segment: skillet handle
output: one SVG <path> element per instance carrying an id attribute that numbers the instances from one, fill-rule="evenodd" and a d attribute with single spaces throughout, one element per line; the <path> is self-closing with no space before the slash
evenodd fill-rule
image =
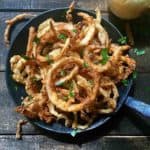
<path id="1" fill-rule="evenodd" d="M 142 117 L 150 119 L 150 105 L 147 104 L 135 99 L 135 98 L 129 96 L 129 98 L 128 96 L 126 102 L 125 100 L 125 105 L 130 109 Z"/>

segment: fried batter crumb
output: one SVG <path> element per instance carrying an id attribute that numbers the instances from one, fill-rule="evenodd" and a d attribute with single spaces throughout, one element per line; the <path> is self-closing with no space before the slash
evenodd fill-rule
<path id="1" fill-rule="evenodd" d="M 21 133 L 22 129 L 22 126 L 26 124 L 26 123 L 29 121 L 25 120 L 20 119 L 17 123 L 16 135 L 16 139 L 21 139 L 22 137 Z"/>
<path id="2" fill-rule="evenodd" d="M 71 14 L 74 8 L 76 1 L 74 0 L 70 5 L 68 11 L 66 13 L 66 18 L 68 22 L 72 21 L 72 14 Z"/>
<path id="3" fill-rule="evenodd" d="M 7 46 L 9 46 L 10 42 L 9 37 L 10 39 L 10 35 L 11 27 L 19 21 L 26 19 L 27 17 L 31 17 L 35 16 L 35 15 L 28 13 L 22 13 L 24 14 L 20 14 L 11 19 L 5 21 L 6 25 L 7 24 L 6 28 L 4 32 L 4 41 Z"/>

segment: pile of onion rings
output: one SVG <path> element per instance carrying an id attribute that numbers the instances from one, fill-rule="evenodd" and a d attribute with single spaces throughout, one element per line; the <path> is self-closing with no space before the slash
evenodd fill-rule
<path id="1" fill-rule="evenodd" d="M 16 107 L 16 111 L 30 118 L 37 118 L 51 124 L 54 121 L 62 121 L 67 127 L 83 129 L 88 128 L 93 122 L 97 118 L 101 116 L 101 114 L 108 114 L 113 112 L 117 105 L 117 100 L 119 96 L 117 86 L 116 86 L 121 80 L 125 79 L 135 70 L 136 64 L 134 60 L 128 56 L 128 52 L 131 46 L 127 45 L 120 45 L 112 43 L 106 30 L 101 24 L 101 14 L 98 8 L 96 11 L 96 18 L 87 14 L 88 13 L 80 12 L 76 15 L 82 18 L 78 23 L 74 23 L 72 13 L 74 5 L 72 4 L 66 14 L 66 22 L 56 22 L 54 19 L 50 18 L 40 24 L 37 29 L 33 26 L 29 27 L 28 42 L 25 56 L 15 55 L 10 59 L 11 69 L 13 74 L 12 77 L 15 81 L 24 84 L 27 95 L 23 100 L 21 106 Z"/>

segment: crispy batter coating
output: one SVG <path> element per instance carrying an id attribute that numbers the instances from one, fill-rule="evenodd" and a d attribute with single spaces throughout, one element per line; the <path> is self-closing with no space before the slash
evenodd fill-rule
<path id="1" fill-rule="evenodd" d="M 75 0 L 70 4 L 68 11 L 66 13 L 66 20 L 69 22 L 73 21 L 72 20 L 72 12 L 74 8 L 75 4 Z"/>
<path id="2" fill-rule="evenodd" d="M 74 6 L 73 2 L 66 14 L 67 22 L 57 22 L 51 18 L 49 18 L 40 24 L 37 30 L 34 26 L 29 28 L 28 44 L 27 45 L 25 58 L 17 54 L 10 59 L 11 69 L 13 74 L 12 76 L 14 80 L 24 85 L 27 95 L 22 102 L 21 106 L 16 107 L 16 111 L 30 118 L 37 118 L 48 123 L 55 121 L 63 122 L 67 127 L 83 129 L 88 128 L 93 123 L 95 119 L 101 116 L 101 114 L 108 114 L 114 112 L 117 106 L 117 102 L 119 95 L 117 87 L 117 83 L 124 79 L 127 79 L 130 74 L 134 71 L 136 64 L 135 60 L 131 58 L 128 54 L 130 47 L 129 45 L 120 45 L 111 42 L 111 40 L 106 30 L 101 24 L 101 14 L 98 8 L 96 10 L 96 18 L 80 11 L 77 15 L 81 17 L 81 20 L 77 23 L 72 22 L 72 15 L 71 15 Z"/>
<path id="3" fill-rule="evenodd" d="M 26 19 L 27 17 L 31 17 L 35 16 L 35 15 L 28 13 L 22 13 L 24 14 L 20 14 L 9 20 L 6 20 L 5 23 L 7 24 L 4 34 L 4 43 L 5 41 L 6 45 L 9 45 L 10 41 L 9 42 L 9 38 L 11 27 L 19 21 Z"/>
<path id="4" fill-rule="evenodd" d="M 10 61 L 11 65 L 11 69 L 13 73 L 12 78 L 16 81 L 23 84 L 25 83 L 26 74 L 27 74 L 25 70 L 26 63 L 27 61 L 19 55 L 13 55 L 15 56 L 11 57 Z"/>
<path id="5" fill-rule="evenodd" d="M 94 85 L 91 89 L 90 87 L 90 94 L 88 88 L 85 86 L 90 86 L 87 84 L 79 84 L 78 78 L 79 78 L 77 75 L 77 86 L 78 84 L 80 88 L 84 88 L 85 92 L 86 91 L 87 96 L 88 97 L 84 98 L 84 101 L 80 103 L 75 102 L 75 98 L 72 98 L 73 96 L 70 97 L 67 102 L 62 99 L 59 99 L 54 87 L 55 85 L 58 86 L 62 84 L 64 84 L 70 80 L 75 79 L 76 79 L 76 75 L 79 74 L 79 70 L 83 70 L 83 60 L 73 57 L 67 57 L 62 59 L 53 65 L 53 66 L 49 71 L 47 75 L 47 81 L 46 86 L 48 94 L 50 100 L 55 106 L 63 111 L 70 112 L 76 112 L 83 109 L 87 104 L 89 100 L 90 104 L 92 100 L 93 101 L 95 99 L 98 88 L 99 76 L 91 76 L 92 81 L 93 79 Z M 60 67 L 65 67 L 64 65 L 68 64 L 69 63 L 70 65 L 75 64 L 78 66 L 75 66 L 73 70 L 66 76 L 58 81 L 56 81 L 57 71 Z M 88 82 L 87 79 L 84 79 L 85 82 Z M 91 72 L 93 71 L 91 68 Z M 81 78 L 83 77 L 79 77 Z M 73 89 L 72 90 L 73 92 Z"/>

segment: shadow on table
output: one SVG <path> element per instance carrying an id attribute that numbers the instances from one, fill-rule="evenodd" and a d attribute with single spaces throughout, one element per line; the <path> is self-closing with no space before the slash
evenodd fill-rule
<path id="1" fill-rule="evenodd" d="M 140 131 L 142 135 L 147 136 L 149 136 L 150 134 L 150 119 L 148 118 L 144 118 L 138 114 L 137 115 L 134 111 L 133 113 L 132 110 L 127 108 L 128 107 L 124 107 L 124 112 L 128 118 L 136 128 Z M 134 85 L 131 91 L 132 92 L 131 96 L 134 92 L 135 84 L 132 85 Z M 134 136 L 136 136 L 135 134 Z"/>
<path id="2" fill-rule="evenodd" d="M 128 118 L 132 123 L 135 127 L 136 125 L 136 127 L 141 133 L 141 135 L 148 136 L 150 135 L 150 120 L 147 118 L 148 119 L 144 118 L 140 117 L 140 116 L 135 114 L 130 111 L 131 110 L 126 109 L 126 112 L 125 110 L 127 117 L 128 115 Z M 134 136 L 136 136 L 135 134 Z"/>
<path id="3" fill-rule="evenodd" d="M 141 134 L 141 135 L 148 136 L 150 135 L 150 120 L 148 118 L 144 118 L 138 114 L 137 114 L 127 107 L 122 108 L 124 109 L 124 113 L 132 123 L 139 131 L 138 134 L 142 133 Z M 133 96 L 134 90 L 136 86 L 135 83 L 134 83 L 132 88 L 130 92 L 130 96 Z M 132 136 L 136 136 L 135 134 Z"/>
<path id="4" fill-rule="evenodd" d="M 131 28 L 131 32 L 132 31 L 135 43 L 136 44 L 138 44 L 139 41 L 150 42 L 150 12 L 148 12 L 144 14 L 140 17 L 136 19 L 132 20 L 124 20 L 120 19 L 114 15 L 110 12 L 109 11 L 109 15 L 108 17 L 109 21 L 117 27 L 122 34 L 126 36 L 125 25 L 127 23 L 129 23 Z"/>

